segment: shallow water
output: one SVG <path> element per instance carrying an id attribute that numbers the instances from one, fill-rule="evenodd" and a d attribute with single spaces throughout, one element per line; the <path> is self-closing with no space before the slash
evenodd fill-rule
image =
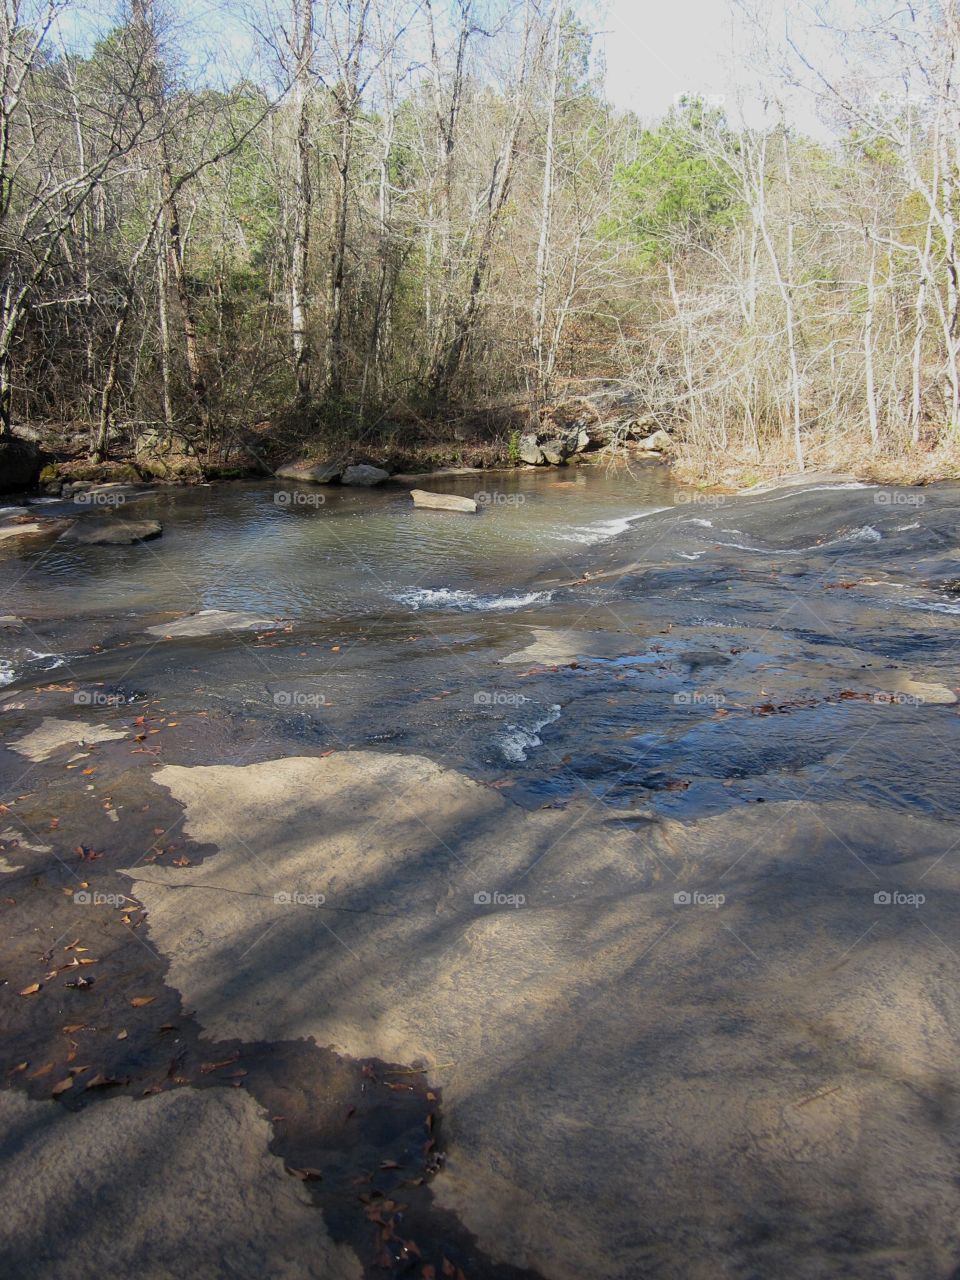
<path id="1" fill-rule="evenodd" d="M 0 675 L 12 690 L 53 673 L 75 680 L 95 709 L 159 696 L 180 711 L 215 708 L 258 735 L 334 748 L 356 743 L 424 753 L 488 779 L 507 773 L 514 797 L 524 804 L 562 804 L 585 791 L 621 808 L 651 802 L 660 813 L 693 816 L 753 800 L 782 798 L 816 782 L 822 797 L 863 794 L 871 803 L 952 815 L 957 804 L 940 742 L 956 732 L 954 711 L 903 692 L 905 676 L 952 690 L 957 684 L 955 629 L 960 490 L 948 484 L 917 492 L 825 483 L 738 499 L 681 490 L 657 465 L 613 472 L 594 466 L 567 472 L 523 472 L 445 477 L 429 486 L 479 497 L 478 516 L 414 509 L 405 490 L 294 489 L 247 483 L 160 491 L 128 502 L 117 514 L 160 518 L 163 538 L 127 548 L 69 547 L 55 542 L 0 561 L 0 603 L 26 626 L 0 632 Z M 269 633 L 158 641 L 144 628 L 200 608 L 246 610 L 278 621 Z M 904 790 L 898 770 L 922 764 L 917 780 Z M 71 504 L 45 504 L 53 515 Z"/>

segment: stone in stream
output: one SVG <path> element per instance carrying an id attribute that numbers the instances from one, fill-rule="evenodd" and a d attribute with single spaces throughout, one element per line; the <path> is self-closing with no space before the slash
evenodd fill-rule
<path id="1" fill-rule="evenodd" d="M 162 535 L 162 526 L 159 521 L 151 520 L 115 520 L 79 521 L 61 536 L 61 541 L 85 545 L 127 545 L 150 540 Z"/>
<path id="2" fill-rule="evenodd" d="M 347 467 L 342 474 L 341 481 L 344 485 L 365 486 L 373 486 L 381 483 L 389 478 L 389 472 L 381 468 L 365 464 Z"/>
<path id="3" fill-rule="evenodd" d="M 15 538 L 56 532 L 62 525 L 53 521 L 41 520 L 35 520 L 8 524 L 0 527 L 0 541 Z"/>
<path id="4" fill-rule="evenodd" d="M 469 513 L 475 513 L 477 509 L 477 503 L 474 499 L 460 495 L 442 494 L 413 488 L 411 495 L 415 505 L 420 507 Z"/>
<path id="5" fill-rule="evenodd" d="M 307 460 L 285 464 L 274 473 L 276 478 L 315 484 L 329 484 L 339 479 L 344 470 L 343 464 L 336 462 L 314 462 Z"/>
<path id="6" fill-rule="evenodd" d="M 241 612 L 216 609 L 206 609 L 185 616 L 173 622 L 160 624 L 146 628 L 146 634 L 172 638 L 209 636 L 231 631 L 260 631 L 271 630 L 279 625 L 278 620 Z"/>

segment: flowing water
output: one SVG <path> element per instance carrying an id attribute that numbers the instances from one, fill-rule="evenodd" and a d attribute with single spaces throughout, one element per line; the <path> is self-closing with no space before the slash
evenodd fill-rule
<path id="1" fill-rule="evenodd" d="M 819 479 L 737 498 L 683 491 L 660 466 L 610 472 L 595 466 L 563 471 L 446 476 L 425 486 L 479 497 L 477 516 L 414 509 L 405 490 L 293 489 L 250 483 L 158 491 L 129 500 L 116 515 L 160 519 L 162 539 L 119 548 L 2 544 L 0 667 L 7 744 L 54 716 L 117 730 L 118 741 L 95 748 L 89 779 L 70 773 L 90 749 L 25 769 L 22 753 L 0 751 L 1 799 L 34 838 L 105 849 L 102 868 L 129 887 L 130 850 L 160 868 L 216 866 L 230 835 L 163 844 L 183 813 L 149 778 L 158 765 L 263 764 L 360 750 L 393 763 L 424 760 L 481 783 L 462 802 L 469 816 L 483 794 L 505 805 L 492 845 L 520 849 L 504 890 L 522 888 L 536 910 L 473 917 L 440 874 L 439 847 L 457 856 L 475 818 L 458 819 L 413 875 L 404 859 L 346 889 L 333 923 L 348 949 L 397 945 L 388 929 L 416 931 L 361 1000 L 412 1008 L 412 1054 L 431 1037 L 422 984 L 435 982 L 441 1037 L 460 1035 L 462 1060 L 447 1062 L 456 1178 L 436 1181 L 446 1214 L 404 1183 L 411 1214 L 471 1276 L 519 1276 L 513 1262 L 550 1277 L 798 1275 L 948 1276 L 960 1255 L 954 1169 L 960 1154 L 960 1102 L 952 1065 L 960 1048 L 960 896 L 957 892 L 960 486 L 896 489 Z M 200 1057 L 250 1056 L 250 1090 L 273 1110 L 289 1078 L 345 1074 L 343 1065 L 294 1065 L 299 1022 L 283 1049 L 200 1047 L 167 1077 L 200 1081 Z M 372 1219 L 327 1182 L 316 1192 L 327 1220 L 376 1273 L 405 1273 L 401 1251 L 374 1262 L 361 1243 Z M 317 1018 L 337 1000 L 316 959 L 327 937 L 278 950 L 273 968 L 298 961 Z M 206 608 L 256 614 L 261 629 L 190 638 L 166 632 L 181 615 Z M 395 1132 L 376 1110 L 365 1152 L 405 1150 L 434 1094 L 419 1092 Z M 300 1162 L 352 1167 L 340 1110 L 319 1156 L 304 1135 L 287 1139 Z M 266 859 L 307 799 L 301 785 L 260 834 Z M 490 973 L 484 1019 L 461 1029 L 472 974 Z M 153 1087 L 159 1052 L 146 1042 L 122 1078 Z M 230 928 L 200 914 L 186 932 L 217 952 Z M 16 1055 L 35 1057 L 41 1030 L 20 1003 Z M 225 1009 L 268 969 L 269 946 L 242 977 L 218 999 Z M 385 1014 L 359 1039 L 396 1055 Z M 540 1187 L 524 1214 L 506 1215 L 516 1188 Z M 702 899 L 722 912 L 692 912 L 686 934 L 672 913 Z M 418 795 L 428 827 L 446 782 Z M 522 1020 L 501 1013 L 500 986 L 525 1006 Z M 516 832 L 555 831 L 534 856 Z M 431 923 L 453 912 L 452 932 L 439 944 Z M 685 1178 L 714 1206 L 697 1217 Z M 435 977 L 408 981 L 405 974 L 437 959 Z M 357 786 L 357 821 L 378 796 Z M 104 982 L 103 1024 L 117 1016 Z M 124 798 L 124 822 L 103 815 Z M 154 940 L 166 936 L 161 896 Z M 497 1087 L 477 1088 L 479 1063 Z M 348 1087 L 365 1097 L 359 1067 Z M 38 897 L 35 932 L 50 905 Z"/>

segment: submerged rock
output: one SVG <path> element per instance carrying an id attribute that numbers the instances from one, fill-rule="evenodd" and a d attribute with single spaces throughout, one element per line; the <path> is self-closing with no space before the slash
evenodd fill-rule
<path id="1" fill-rule="evenodd" d="M 0 541 L 28 536 L 54 533 L 63 525 L 59 522 L 44 520 L 23 520 L 0 526 Z"/>
<path id="2" fill-rule="evenodd" d="M 343 464 L 338 462 L 314 462 L 307 459 L 282 465 L 275 473 L 276 478 L 315 484 L 329 484 L 339 479 L 344 470 Z"/>
<path id="3" fill-rule="evenodd" d="M 477 502 L 473 499 L 466 496 L 436 493 L 413 488 L 411 495 L 415 505 L 419 507 L 470 513 L 475 513 L 477 509 Z"/>
<path id="4" fill-rule="evenodd" d="M 61 535 L 61 541 L 76 543 L 82 545 L 128 545 L 149 540 L 161 536 L 163 526 L 156 520 L 98 520 L 89 522 L 80 521 Z"/>
<path id="5" fill-rule="evenodd" d="M 390 478 L 390 473 L 384 469 L 365 464 L 360 464 L 345 468 L 341 477 L 341 482 L 346 485 L 363 486 L 372 486 L 377 485 Z"/>
<path id="6" fill-rule="evenodd" d="M 278 625 L 278 620 L 246 613 L 216 609 L 206 609 L 185 616 L 173 622 L 155 625 L 146 629 L 146 634 L 164 637 L 197 637 L 217 634 L 230 631 L 255 631 L 270 630 Z"/>

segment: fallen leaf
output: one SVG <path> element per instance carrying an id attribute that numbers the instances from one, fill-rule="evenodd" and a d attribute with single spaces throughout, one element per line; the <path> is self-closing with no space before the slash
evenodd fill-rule
<path id="1" fill-rule="evenodd" d="M 128 1036 L 128 1033 L 126 1029 L 119 1032 L 116 1038 L 119 1041 L 125 1040 Z"/>
<path id="2" fill-rule="evenodd" d="M 38 992 L 41 990 L 41 983 L 33 983 L 28 986 L 19 992 L 19 996 L 29 996 Z"/>
<path id="3" fill-rule="evenodd" d="M 124 1083 L 121 1079 L 109 1077 L 101 1073 L 99 1073 L 84 1085 L 84 1089 L 87 1090 L 104 1087 L 118 1086 Z"/>
<path id="4" fill-rule="evenodd" d="M 131 1006 L 137 1008 L 144 1007 L 152 1003 L 156 1000 L 157 996 L 138 996 L 131 999 L 129 1002 Z"/>
<path id="5" fill-rule="evenodd" d="M 51 1091 L 52 1097 L 57 1097 L 72 1087 L 74 1082 L 72 1077 L 68 1076 L 56 1084 Z"/>
<path id="6" fill-rule="evenodd" d="M 290 1166 L 285 1166 L 286 1172 L 302 1181 L 322 1180 L 323 1175 L 319 1170 L 310 1167 L 298 1168 Z"/>

